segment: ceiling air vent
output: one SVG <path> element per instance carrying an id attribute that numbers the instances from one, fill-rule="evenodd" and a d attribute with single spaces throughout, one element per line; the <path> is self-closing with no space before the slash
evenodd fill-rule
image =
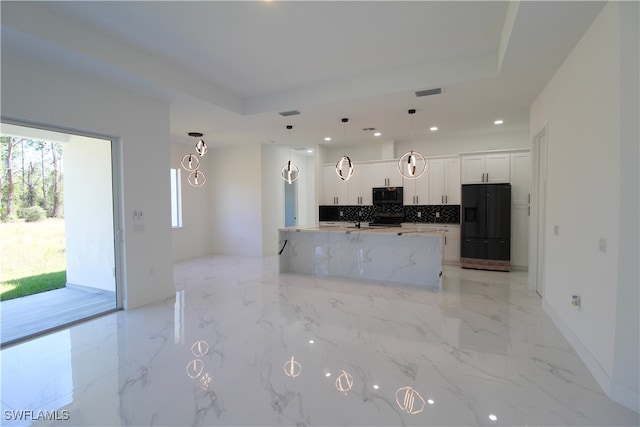
<path id="1" fill-rule="evenodd" d="M 300 114 L 300 112 L 296 110 L 289 110 L 291 111 L 286 111 L 278 113 L 282 116 L 286 116 L 285 117 L 289 116 L 298 115 Z"/>
<path id="2" fill-rule="evenodd" d="M 415 92 L 416 97 L 420 97 L 432 95 L 441 94 L 442 92 L 442 88 L 433 88 L 435 89 L 431 89 L 416 91 Z"/>

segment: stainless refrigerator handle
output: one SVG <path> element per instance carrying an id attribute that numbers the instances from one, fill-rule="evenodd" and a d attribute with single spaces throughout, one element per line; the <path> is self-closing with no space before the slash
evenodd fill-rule
<path id="1" fill-rule="evenodd" d="M 444 204 L 444 197 L 442 194 L 441 199 L 441 203 Z"/>
<path id="2" fill-rule="evenodd" d="M 419 204 L 419 196 L 418 195 L 414 196 L 416 197 L 416 204 Z"/>
<path id="3" fill-rule="evenodd" d="M 448 202 L 448 195 L 445 195 L 445 204 L 449 203 Z"/>

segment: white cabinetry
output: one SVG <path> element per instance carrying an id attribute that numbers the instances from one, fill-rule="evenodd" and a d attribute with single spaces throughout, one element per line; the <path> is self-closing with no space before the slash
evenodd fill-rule
<path id="1" fill-rule="evenodd" d="M 459 263 L 460 259 L 460 225 L 445 225 L 445 239 L 443 259 L 445 263 L 451 263 L 455 264 Z"/>
<path id="2" fill-rule="evenodd" d="M 429 205 L 456 205 L 460 204 L 461 185 L 460 176 L 460 157 L 451 157 L 449 158 L 436 158 L 428 160 L 429 192 Z"/>
<path id="3" fill-rule="evenodd" d="M 403 185 L 403 179 L 399 172 L 397 165 L 397 161 L 384 161 L 371 164 L 373 179 L 373 187 L 395 187 Z"/>
<path id="4" fill-rule="evenodd" d="M 323 166 L 323 205 L 344 205 L 348 204 L 348 188 L 347 183 L 350 181 L 343 181 L 335 174 L 335 166 L 331 165 Z"/>
<path id="5" fill-rule="evenodd" d="M 352 177 L 347 182 L 347 200 L 346 204 L 351 205 L 372 205 L 372 189 L 371 164 L 356 164 Z"/>
<path id="6" fill-rule="evenodd" d="M 426 172 L 422 176 L 416 179 L 404 179 L 403 193 L 404 205 L 425 205 L 429 204 L 429 176 Z"/>
<path id="7" fill-rule="evenodd" d="M 488 183 L 509 183 L 510 179 L 510 153 L 488 153 L 486 154 L 463 155 L 461 158 L 461 184 Z"/>
<path id="8" fill-rule="evenodd" d="M 512 202 L 511 219 L 511 263 L 514 268 L 526 269 L 528 265 L 529 225 L 530 163 L 530 155 L 528 151 L 523 152 L 515 152 L 510 154 L 511 184 L 511 198 Z"/>

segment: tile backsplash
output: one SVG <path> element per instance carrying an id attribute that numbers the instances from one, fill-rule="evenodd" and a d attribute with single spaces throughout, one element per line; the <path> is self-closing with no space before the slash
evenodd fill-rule
<path id="1" fill-rule="evenodd" d="M 460 224 L 460 205 L 383 205 L 379 206 L 365 205 L 348 205 L 344 206 L 333 206 L 342 213 L 338 220 L 341 221 L 361 221 L 366 222 L 373 221 L 378 213 L 387 212 L 404 212 L 405 216 L 405 222 L 441 223 L 448 224 Z"/>

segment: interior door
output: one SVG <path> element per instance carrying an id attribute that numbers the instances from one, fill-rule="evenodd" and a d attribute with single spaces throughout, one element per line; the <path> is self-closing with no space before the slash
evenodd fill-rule
<path id="1" fill-rule="evenodd" d="M 284 182 L 285 190 L 285 227 L 289 227 L 297 225 L 297 202 L 296 198 L 297 188 L 297 181 L 293 181 L 290 185 L 287 181 Z"/>

